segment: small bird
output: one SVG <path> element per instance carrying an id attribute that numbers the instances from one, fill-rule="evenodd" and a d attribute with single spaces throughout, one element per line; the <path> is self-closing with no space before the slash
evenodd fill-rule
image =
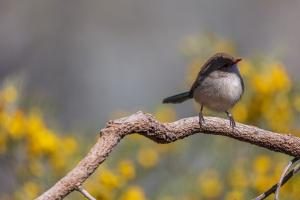
<path id="1" fill-rule="evenodd" d="M 193 98 L 200 104 L 199 121 L 200 126 L 205 123 L 204 118 L 202 112 L 204 106 L 214 111 L 219 112 L 225 112 L 230 120 L 230 125 L 233 129 L 236 125 L 235 121 L 229 110 L 231 108 L 240 100 L 242 95 L 244 91 L 244 83 L 237 66 L 237 63 L 241 61 L 241 58 L 235 58 L 231 56 L 226 53 L 217 53 L 207 60 L 207 62 L 202 66 L 198 75 L 191 88 L 188 92 L 181 93 L 164 99 L 162 103 L 180 103 L 186 100 Z"/>

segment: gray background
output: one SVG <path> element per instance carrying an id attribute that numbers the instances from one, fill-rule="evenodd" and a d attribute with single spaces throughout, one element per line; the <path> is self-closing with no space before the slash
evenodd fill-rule
<path id="1" fill-rule="evenodd" d="M 180 45 L 183 39 L 188 36 L 209 31 L 235 42 L 240 56 L 244 57 L 261 54 L 277 57 L 282 59 L 290 72 L 299 72 L 298 61 L 300 49 L 299 33 L 300 5 L 300 0 L 201 0 L 105 0 L 94 1 L 64 0 L 45 0 L 41 1 L 31 0 L 1 0 L 0 5 L 0 75 L 2 79 L 17 72 L 25 75 L 23 94 L 29 103 L 43 107 L 51 111 L 53 116 L 62 127 L 67 128 L 97 129 L 101 128 L 114 110 L 126 110 L 132 112 L 141 109 L 151 112 L 160 103 L 162 98 L 185 89 L 184 82 L 188 60 L 180 52 Z M 191 103 L 186 103 L 175 108 L 180 112 L 179 117 L 188 116 L 196 114 Z M 298 73 L 292 73 L 296 79 Z"/>

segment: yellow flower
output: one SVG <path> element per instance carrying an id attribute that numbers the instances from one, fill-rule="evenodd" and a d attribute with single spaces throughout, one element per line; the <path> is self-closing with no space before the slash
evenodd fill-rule
<path id="1" fill-rule="evenodd" d="M 164 122 L 168 122 L 173 121 L 176 119 L 176 114 L 175 110 L 170 107 L 166 106 L 165 106 L 158 108 L 158 109 L 155 114 L 156 117 L 158 121 Z"/>
<path id="2" fill-rule="evenodd" d="M 264 94 L 268 94 L 269 92 L 273 90 L 272 85 L 272 83 L 270 78 L 271 77 L 266 74 L 254 74 L 252 75 L 251 84 L 254 90 L 258 93 Z"/>
<path id="3" fill-rule="evenodd" d="M 243 200 L 244 198 L 244 196 L 242 192 L 240 191 L 232 191 L 228 193 L 227 193 L 225 197 L 225 200 Z"/>
<path id="4" fill-rule="evenodd" d="M 154 167 L 158 162 L 158 156 L 157 151 L 152 148 L 143 148 L 145 149 L 141 149 L 138 153 L 138 155 L 137 159 L 140 165 L 146 168 Z"/>
<path id="5" fill-rule="evenodd" d="M 247 172 L 241 168 L 239 167 L 233 167 L 233 168 L 229 173 L 228 177 L 229 183 L 232 188 L 237 189 L 246 188 L 248 186 L 249 180 L 248 182 Z"/>
<path id="6" fill-rule="evenodd" d="M 62 140 L 61 142 L 63 146 L 65 153 L 69 155 L 73 153 L 77 148 L 77 143 L 75 139 L 69 136 L 66 137 L 61 139 Z"/>
<path id="7" fill-rule="evenodd" d="M 29 152 L 33 154 L 33 155 L 52 154 L 56 152 L 54 151 L 58 151 L 58 148 L 59 140 L 54 133 L 49 130 L 45 129 L 43 129 L 38 132 L 40 133 L 37 132 L 29 138 L 30 140 L 28 144 L 28 146 Z"/>
<path id="8" fill-rule="evenodd" d="M 122 177 L 123 176 L 126 180 L 130 180 L 134 178 L 135 176 L 135 169 L 133 163 L 129 160 L 124 160 L 120 162 L 118 166 L 118 170 Z"/>
<path id="9" fill-rule="evenodd" d="M 202 172 L 202 173 L 199 178 L 199 179 L 200 188 L 202 196 L 206 199 L 216 199 L 220 197 L 223 191 L 223 185 L 219 176 L 218 172 L 214 170 L 209 170 Z"/>
<path id="10" fill-rule="evenodd" d="M 120 198 L 120 200 L 146 200 L 146 198 L 144 194 L 143 189 L 138 186 L 131 186 L 133 187 L 129 187 Z"/>
<path id="11" fill-rule="evenodd" d="M 187 76 L 186 80 L 188 85 L 192 84 L 198 74 L 199 71 L 203 63 L 204 62 L 205 62 L 204 60 L 200 58 L 197 58 L 193 60 L 188 69 Z"/>
<path id="12" fill-rule="evenodd" d="M 271 168 L 271 160 L 268 156 L 264 155 L 258 155 L 260 156 L 256 157 L 253 163 L 253 168 L 255 172 L 256 173 L 260 174 L 264 174 L 268 172 Z"/>
<path id="13" fill-rule="evenodd" d="M 20 111 L 16 111 L 10 119 L 8 130 L 9 135 L 14 139 L 21 139 L 23 137 L 26 130 L 25 127 L 25 119 L 23 113 Z"/>
<path id="14" fill-rule="evenodd" d="M 64 155 L 64 153 L 61 153 L 58 148 L 56 152 L 55 150 L 50 156 L 50 161 L 51 165 L 57 174 L 60 174 L 66 165 L 68 163 L 66 163 L 67 161 Z"/>
<path id="15" fill-rule="evenodd" d="M 244 122 L 247 120 L 248 115 L 248 111 L 245 104 L 241 103 L 238 103 L 234 108 L 232 112 L 233 112 L 233 116 L 235 117 L 237 121 Z"/>
<path id="16" fill-rule="evenodd" d="M 239 63 L 239 68 L 242 76 L 245 77 L 246 75 L 246 77 L 251 75 L 252 69 L 253 67 L 249 60 L 243 59 L 242 62 Z"/>
<path id="17" fill-rule="evenodd" d="M 286 91 L 290 89 L 290 84 L 291 86 L 290 80 L 282 64 L 280 63 L 273 63 L 272 68 L 271 66 L 271 70 L 272 84 L 273 82 L 272 87 L 274 88 L 278 91 Z"/>
<path id="18" fill-rule="evenodd" d="M 22 189 L 23 192 L 22 192 L 24 196 L 23 197 L 25 196 L 27 200 L 28 199 L 33 199 L 37 196 L 39 191 L 39 187 L 36 183 L 32 182 L 29 182 L 25 183 Z"/>
<path id="19" fill-rule="evenodd" d="M 7 103 L 13 103 L 17 98 L 17 91 L 15 87 L 16 86 L 10 85 L 6 87 L 5 87 L 3 91 L 2 92 L 2 97 L 6 104 Z"/>
<path id="20" fill-rule="evenodd" d="M 121 182 L 118 176 L 114 174 L 109 170 L 107 169 L 102 169 L 104 170 L 100 171 L 99 175 L 99 179 L 101 183 L 109 189 L 114 189 L 120 187 L 121 183 Z"/>
<path id="21" fill-rule="evenodd" d="M 37 134 L 40 130 L 45 129 L 45 125 L 43 120 L 39 112 L 35 108 L 29 115 L 27 121 L 27 131 L 29 136 Z"/>
<path id="22" fill-rule="evenodd" d="M 273 183 L 277 181 L 272 177 L 268 175 L 260 174 L 256 176 L 255 176 L 253 180 L 253 185 L 256 190 L 260 193 L 264 192 L 267 189 L 273 184 L 275 184 Z"/>
<path id="23" fill-rule="evenodd" d="M 215 52 L 222 52 L 224 51 L 229 53 L 232 54 L 235 52 L 235 48 L 232 42 L 225 40 L 220 40 L 215 44 L 214 48 Z"/>
<path id="24" fill-rule="evenodd" d="M 29 169 L 32 174 L 36 176 L 40 177 L 42 176 L 44 172 L 44 168 L 43 168 L 42 164 L 35 159 L 34 160 L 30 160 L 29 165 Z"/>

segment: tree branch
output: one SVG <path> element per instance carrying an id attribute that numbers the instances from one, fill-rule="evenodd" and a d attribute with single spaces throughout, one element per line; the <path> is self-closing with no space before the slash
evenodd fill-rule
<path id="1" fill-rule="evenodd" d="M 252 200 L 262 200 L 266 198 L 272 194 L 275 193 L 276 190 L 279 186 L 279 183 L 278 183 L 274 185 L 269 189 L 265 192 L 254 199 Z M 297 173 L 299 172 L 300 168 L 300 164 L 297 165 L 288 173 L 283 177 L 282 182 L 280 185 L 281 186 L 282 186 L 291 178 Z"/>
<path id="2" fill-rule="evenodd" d="M 250 126 L 237 123 L 236 127 L 233 130 L 229 125 L 228 120 L 212 117 L 205 117 L 205 122 L 200 129 L 198 117 L 192 117 L 183 119 L 170 123 L 161 123 L 149 114 L 138 112 L 130 116 L 108 122 L 106 127 L 100 131 L 100 137 L 97 142 L 90 151 L 78 164 L 78 165 L 46 192 L 36 199 L 39 200 L 54 200 L 62 199 L 70 193 L 78 188 L 97 168 L 108 156 L 113 149 L 123 137 L 130 134 L 137 133 L 142 135 L 158 143 L 170 143 L 189 136 L 199 132 L 207 134 L 222 135 L 246 142 L 278 152 L 284 153 L 291 156 L 298 157 L 300 156 L 300 138 L 287 134 L 280 134 Z"/>
<path id="3" fill-rule="evenodd" d="M 77 189 L 83 196 L 89 200 L 97 200 L 90 194 L 89 193 L 89 192 L 85 190 L 82 186 L 78 186 Z"/>

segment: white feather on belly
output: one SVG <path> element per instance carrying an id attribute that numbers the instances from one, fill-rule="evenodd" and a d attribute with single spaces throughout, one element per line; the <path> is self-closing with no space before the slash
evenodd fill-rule
<path id="1" fill-rule="evenodd" d="M 195 89 L 194 93 L 194 97 L 196 101 L 212 110 L 219 112 L 223 112 L 226 111 L 235 105 L 235 104 L 241 97 L 243 90 L 240 78 L 235 72 L 227 73 L 225 77 L 220 77 L 216 78 L 217 76 L 212 74 L 217 72 L 212 72 L 209 77 L 205 78 L 201 84 Z"/>

